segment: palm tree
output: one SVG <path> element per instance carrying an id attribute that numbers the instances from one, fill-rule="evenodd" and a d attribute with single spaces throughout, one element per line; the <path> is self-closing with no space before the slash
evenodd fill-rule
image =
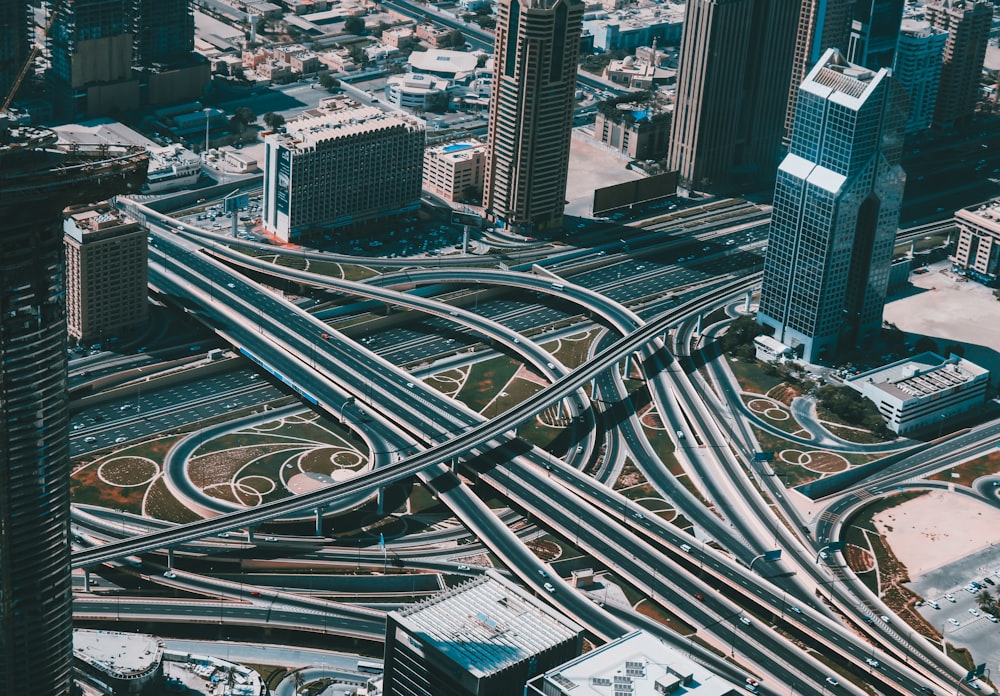
<path id="1" fill-rule="evenodd" d="M 977 603 L 980 610 L 987 613 L 994 613 L 996 609 L 997 599 L 988 590 L 984 588 L 977 595 Z"/>

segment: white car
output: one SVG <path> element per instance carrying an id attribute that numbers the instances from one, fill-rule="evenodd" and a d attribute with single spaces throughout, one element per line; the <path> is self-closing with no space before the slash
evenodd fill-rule
<path id="1" fill-rule="evenodd" d="M 866 658 L 866 663 L 872 667 L 875 668 L 879 667 L 880 663 L 876 660 L 872 658 Z"/>
<path id="2" fill-rule="evenodd" d="M 172 579 L 176 577 L 175 573 L 169 570 L 163 573 L 163 577 L 170 579 Z"/>
<path id="3" fill-rule="evenodd" d="M 987 613 L 984 613 L 983 616 L 993 623 L 997 623 L 998 621 L 997 617 L 995 615 Z"/>
<path id="4" fill-rule="evenodd" d="M 953 625 L 957 627 L 961 625 L 960 621 L 954 618 L 949 618 L 948 621 Z"/>
<path id="5" fill-rule="evenodd" d="M 944 595 L 944 598 L 948 601 L 952 603 L 956 603 L 956 598 L 951 594 L 949 593 Z"/>
<path id="6" fill-rule="evenodd" d="M 751 619 L 745 616 L 740 616 L 739 619 L 740 622 L 748 626 L 752 624 Z"/>
<path id="7" fill-rule="evenodd" d="M 971 615 L 975 617 L 979 617 L 980 616 L 980 612 L 975 608 L 971 608 L 967 610 Z"/>
<path id="8" fill-rule="evenodd" d="M 115 443 L 123 443 L 127 441 L 127 437 L 124 436 L 120 436 L 115 439 Z"/>
<path id="9" fill-rule="evenodd" d="M 543 586 L 546 591 L 550 593 L 554 593 L 555 592 L 555 588 L 551 583 L 547 582 L 546 581 L 543 585 Z"/>

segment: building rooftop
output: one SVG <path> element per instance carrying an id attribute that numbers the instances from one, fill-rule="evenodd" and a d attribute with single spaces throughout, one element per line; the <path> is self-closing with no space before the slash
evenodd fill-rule
<path id="1" fill-rule="evenodd" d="M 636 631 L 617 640 L 599 647 L 536 678 L 531 684 L 536 689 L 535 693 L 553 693 L 542 688 L 542 684 L 558 687 L 560 693 L 576 696 L 608 696 L 625 692 L 631 696 L 660 696 L 666 692 L 696 696 L 721 696 L 740 693 L 738 686 L 715 674 L 649 633 Z"/>
<path id="2" fill-rule="evenodd" d="M 990 201 L 956 211 L 955 216 L 957 220 L 966 222 L 995 231 L 1000 229 L 1000 199 L 995 199 Z"/>
<path id="3" fill-rule="evenodd" d="M 871 383 L 886 393 L 903 400 L 911 398 L 928 398 L 940 393 L 950 391 L 983 375 L 989 373 L 987 369 L 958 356 L 953 356 L 946 359 L 932 352 L 925 352 L 885 366 L 859 374 L 847 381 L 853 384 Z"/>
<path id="4" fill-rule="evenodd" d="M 413 69 L 424 72 L 457 74 L 473 72 L 476 68 L 478 59 L 476 54 L 459 51 L 439 49 L 429 49 L 425 51 L 416 51 L 411 54 L 408 60 Z"/>
<path id="5" fill-rule="evenodd" d="M 475 579 L 393 614 L 398 623 L 474 674 L 483 677 L 495 673 L 569 640 L 573 640 L 583 631 L 582 627 L 554 611 L 523 589 L 506 580 L 496 572 L 489 571 Z"/>
<path id="6" fill-rule="evenodd" d="M 318 143 L 334 139 L 396 127 L 417 127 L 413 121 L 393 114 L 389 114 L 376 107 L 351 104 L 336 100 L 326 100 L 322 108 L 310 110 L 302 115 L 285 123 L 283 133 L 277 133 L 267 136 L 267 139 L 274 139 L 286 146 L 304 148 L 315 147 Z"/>
<path id="7" fill-rule="evenodd" d="M 144 674 L 157 668 L 162 660 L 164 648 L 163 642 L 155 636 L 146 634 L 138 634 L 98 630 L 76 629 L 73 632 L 73 652 L 76 659 L 81 660 L 116 678 L 127 679 Z"/>

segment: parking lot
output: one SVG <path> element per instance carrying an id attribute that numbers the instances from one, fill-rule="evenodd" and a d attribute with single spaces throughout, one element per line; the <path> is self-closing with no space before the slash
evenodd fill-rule
<path id="1" fill-rule="evenodd" d="M 995 622 L 978 609 L 978 592 L 987 591 L 995 597 L 1000 594 L 1000 547 L 989 546 L 976 553 L 931 571 L 918 578 L 910 587 L 928 602 L 917 609 L 952 645 L 969 648 L 976 663 L 996 664 L 1000 657 L 1000 615 Z M 967 586 L 973 582 L 979 583 L 984 588 L 976 593 L 968 591 Z M 973 614 L 970 610 L 976 611 L 978 616 Z"/>

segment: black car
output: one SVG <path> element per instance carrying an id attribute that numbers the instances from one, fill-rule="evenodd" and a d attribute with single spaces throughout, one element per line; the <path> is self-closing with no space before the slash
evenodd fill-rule
<path id="1" fill-rule="evenodd" d="M 984 580 L 984 582 L 990 585 L 995 585 L 995 583 L 991 578 L 987 577 L 985 577 Z"/>

